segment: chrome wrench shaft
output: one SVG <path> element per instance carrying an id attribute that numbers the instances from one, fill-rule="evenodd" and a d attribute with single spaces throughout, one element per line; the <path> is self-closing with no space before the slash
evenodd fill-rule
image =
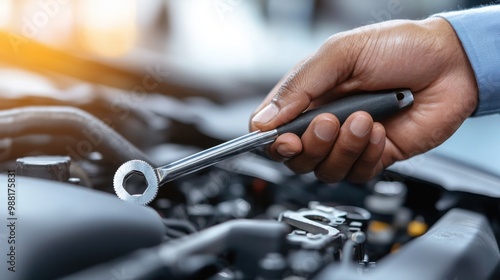
<path id="1" fill-rule="evenodd" d="M 278 131 L 275 129 L 267 132 L 256 131 L 242 136 L 192 155 L 174 162 L 155 169 L 160 185 L 205 168 L 231 157 L 250 151 L 271 143 L 279 136 Z"/>

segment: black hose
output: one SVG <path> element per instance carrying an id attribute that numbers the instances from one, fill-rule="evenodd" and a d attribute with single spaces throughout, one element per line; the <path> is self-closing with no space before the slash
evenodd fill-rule
<path id="1" fill-rule="evenodd" d="M 232 265 L 250 279 L 255 279 L 258 271 L 258 261 L 271 252 L 282 252 L 285 247 L 286 236 L 290 231 L 289 227 L 285 224 L 274 221 L 258 220 L 232 220 L 179 239 L 173 240 L 155 247 L 144 249 L 108 262 L 97 265 L 68 276 L 62 279 L 68 280 L 87 279 L 110 279 L 114 277 L 113 273 L 124 271 L 134 279 L 205 279 L 209 277 L 195 277 L 203 266 L 209 267 L 211 265 L 186 265 L 192 261 L 213 257 L 215 258 L 229 252 L 235 253 L 232 260 Z"/>
<path id="2" fill-rule="evenodd" d="M 91 152 L 96 151 L 102 154 L 105 160 L 116 164 L 120 164 L 132 159 L 139 159 L 153 164 L 146 155 L 106 124 L 87 112 L 73 107 L 61 106 L 38 106 L 34 107 L 24 107 L 0 111 L 0 139 L 7 138 L 12 138 L 30 135 L 62 135 L 74 137 L 77 141 L 75 146 L 68 145 L 65 149 L 70 157 L 78 159 L 84 158 Z"/>
<path id="3" fill-rule="evenodd" d="M 185 234 L 189 234 L 193 233 L 197 231 L 194 225 L 188 221 L 187 220 L 175 219 L 170 219 L 164 218 L 163 220 L 163 224 L 168 228 L 169 228 L 184 232 Z"/>

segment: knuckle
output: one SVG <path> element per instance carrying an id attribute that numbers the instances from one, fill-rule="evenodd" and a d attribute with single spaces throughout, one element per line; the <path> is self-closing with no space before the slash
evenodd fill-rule
<path id="1" fill-rule="evenodd" d="M 298 174 L 305 174 L 310 172 L 314 170 L 313 168 L 307 168 L 303 166 L 301 167 L 297 166 L 291 167 L 289 166 L 290 169 L 294 172 Z"/>
<path id="2" fill-rule="evenodd" d="M 314 172 L 315 176 L 319 179 L 318 180 L 328 183 L 335 183 L 340 181 L 345 178 L 345 174 L 341 174 L 337 172 L 320 170 L 316 169 Z"/>
<path id="3" fill-rule="evenodd" d="M 287 160 L 289 161 L 285 161 L 285 164 L 289 169 L 298 174 L 304 174 L 312 171 L 315 168 L 311 168 L 307 165 L 301 164 L 295 160 Z"/>
<path id="4" fill-rule="evenodd" d="M 318 163 L 326 157 L 329 151 L 325 151 L 319 144 L 320 147 L 314 147 L 303 151 L 302 155 L 301 153 L 302 162 L 313 162 Z"/>
<path id="5" fill-rule="evenodd" d="M 323 44 L 323 48 L 328 48 L 332 47 L 334 48 L 336 47 L 346 38 L 347 34 L 346 32 L 339 32 L 328 37 L 324 43 Z"/>
<path id="6" fill-rule="evenodd" d="M 287 96 L 288 96 L 294 92 L 295 92 L 296 88 L 296 87 L 289 77 L 286 81 L 280 86 L 276 95 L 273 99 L 273 102 L 279 102 L 282 100 L 286 100 Z"/>
<path id="7" fill-rule="evenodd" d="M 348 175 L 347 179 L 352 182 L 355 183 L 363 183 L 368 181 L 374 177 L 375 175 L 375 173 L 373 169 L 365 169 L 361 170 L 358 170 L 351 172 L 352 173 Z"/>
<path id="8" fill-rule="evenodd" d="M 276 149 L 274 149 L 270 147 L 266 147 L 265 152 L 268 156 L 268 157 L 277 162 L 282 162 L 286 160 L 286 159 L 277 152 Z"/>
<path id="9" fill-rule="evenodd" d="M 296 173 L 301 174 L 308 173 L 314 170 L 316 167 L 319 160 L 307 158 L 305 157 L 301 154 L 300 156 L 290 159 L 285 162 L 286 166 Z"/>
<path id="10" fill-rule="evenodd" d="M 344 141 L 339 143 L 339 153 L 341 157 L 345 157 L 350 159 L 354 158 L 358 158 L 361 152 L 360 149 L 361 148 L 352 144 L 354 143 L 350 142 L 348 142 Z"/>
<path id="11" fill-rule="evenodd" d="M 292 73 L 287 78 L 280 86 L 277 93 L 272 101 L 278 105 L 291 103 L 299 101 L 309 101 L 313 99 L 313 93 L 309 89 L 308 83 L 312 82 L 307 79 L 305 73 L 303 66 Z"/>
<path id="12" fill-rule="evenodd" d="M 299 70 L 296 70 L 291 74 L 287 78 L 281 85 L 278 90 L 277 94 L 275 96 L 272 101 L 276 103 L 285 102 L 292 98 L 293 94 L 294 96 L 298 91 L 298 86 L 296 81 L 297 77 L 299 74 Z"/>
<path id="13" fill-rule="evenodd" d="M 365 154 L 358 158 L 357 162 L 358 161 L 360 165 L 365 166 L 373 166 L 377 163 L 380 158 L 381 157 L 377 154 Z"/>

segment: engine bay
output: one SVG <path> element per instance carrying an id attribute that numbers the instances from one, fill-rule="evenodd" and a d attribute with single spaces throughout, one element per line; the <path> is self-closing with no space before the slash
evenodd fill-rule
<path id="1" fill-rule="evenodd" d="M 79 85 L 59 91 L 61 96 L 28 93 L 14 97 L 4 95 L 0 120 L 3 125 L 2 181 L 7 182 L 15 175 L 17 216 L 16 240 L 18 244 L 15 262 L 17 279 L 360 279 L 492 279 L 499 260 L 498 245 L 498 198 L 476 189 L 453 189 L 435 179 L 450 177 L 447 167 L 467 178 L 481 177 L 492 185 L 498 184 L 499 178 L 489 173 L 438 154 L 428 154 L 421 164 L 412 166 L 396 165 L 365 184 L 354 184 L 347 181 L 331 184 L 321 182 L 312 174 L 295 174 L 281 163 L 270 160 L 262 149 L 242 154 L 166 184 L 148 206 L 139 206 L 117 199 L 112 187 L 113 175 L 120 164 L 129 159 L 140 159 L 156 164 L 173 161 L 220 143 L 239 131 L 210 131 L 210 115 L 217 115 L 226 106 L 231 110 L 248 102 L 237 102 L 232 105 L 219 105 L 215 102 L 201 99 L 179 100 L 156 94 L 142 95 L 140 101 L 116 104 L 115 100 L 133 100 L 134 96 L 120 90 Z M 127 190 L 130 194 L 139 193 L 147 187 L 142 175 L 128 177 Z M 421 167 L 444 162 L 442 170 L 435 166 L 433 172 L 439 177 L 425 177 Z M 203 121 L 198 121 L 200 109 L 187 110 L 193 103 L 205 108 Z M 10 194 L 3 193 L 2 201 L 9 201 Z"/>

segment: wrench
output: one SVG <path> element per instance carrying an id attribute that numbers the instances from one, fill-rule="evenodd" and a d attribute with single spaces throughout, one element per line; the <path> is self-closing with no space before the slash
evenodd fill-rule
<path id="1" fill-rule="evenodd" d="M 169 182 L 207 167 L 234 156 L 274 142 L 279 135 L 290 132 L 300 136 L 304 133 L 310 122 L 318 115 L 322 113 L 332 113 L 338 118 L 341 124 L 346 120 L 348 116 L 357 111 L 367 111 L 376 121 L 394 114 L 400 110 L 413 104 L 413 95 L 410 90 L 405 89 L 401 90 L 395 90 L 353 95 L 305 112 L 291 122 L 269 131 L 256 131 L 242 136 L 208 149 L 166 165 L 156 168 L 141 160 L 130 160 L 121 165 L 116 172 L 113 181 L 115 192 L 120 199 L 142 205 L 147 205 L 156 197 L 159 187 Z M 131 195 L 124 187 L 125 181 L 133 174 L 143 175 L 147 183 L 147 187 L 144 193 Z"/>

